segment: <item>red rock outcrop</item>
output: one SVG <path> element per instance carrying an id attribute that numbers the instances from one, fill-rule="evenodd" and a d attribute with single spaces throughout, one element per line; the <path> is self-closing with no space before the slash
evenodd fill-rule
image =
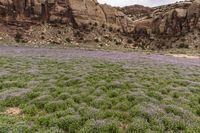
<path id="1" fill-rule="evenodd" d="M 180 39 L 186 38 L 189 40 L 186 36 L 192 34 L 198 35 L 200 27 L 200 1 L 196 0 L 193 2 L 178 3 L 154 8 L 150 8 L 138 6 L 132 6 L 121 9 L 112 7 L 113 6 L 99 4 L 96 0 L 0 0 L 0 23 L 6 25 L 7 31 L 17 30 L 22 30 L 27 31 L 32 25 L 41 24 L 41 22 L 48 23 L 55 25 L 74 27 L 73 28 L 71 33 L 78 37 L 78 41 L 80 40 L 85 41 L 86 35 L 91 38 L 99 42 L 103 38 L 107 38 L 107 40 L 113 40 L 117 44 L 121 44 L 120 40 L 130 40 L 128 42 L 135 46 L 142 46 L 144 48 L 150 48 L 153 46 L 160 48 L 164 47 L 169 48 L 176 46 Z M 191 47 L 200 47 L 199 41 L 195 41 Z M 134 17 L 134 12 L 140 16 L 133 19 L 129 18 L 131 13 Z M 196 40 L 200 39 L 197 35 Z M 161 43 L 158 47 L 158 43 Z"/>
<path id="2" fill-rule="evenodd" d="M 194 29 L 199 28 L 200 8 L 200 4 L 197 2 L 200 0 L 196 0 L 198 1 L 191 3 L 189 7 L 187 9 L 179 7 L 175 7 L 172 9 L 164 13 L 150 17 L 143 18 L 139 20 L 137 20 L 133 22 L 137 29 L 138 25 L 140 27 L 146 27 L 146 28 L 142 30 L 145 30 L 147 34 L 153 34 L 175 36 L 181 35 L 190 31 Z M 143 22 L 148 22 L 148 27 L 146 23 Z M 151 30 L 151 32 L 147 32 L 150 30 Z M 136 31 L 135 31 L 136 33 L 138 32 Z"/>
<path id="3" fill-rule="evenodd" d="M 18 21 L 27 20 L 41 20 L 49 22 L 53 22 L 69 24 L 70 23 L 75 26 L 80 26 L 91 23 L 105 24 L 117 29 L 125 30 L 126 31 L 130 30 L 131 26 L 131 21 L 126 15 L 114 8 L 110 6 L 106 5 L 102 5 L 98 4 L 96 0 L 41 0 L 10 0 L 6 1 L 2 0 L 0 2 L 0 13 L 1 19 L 6 20 L 4 21 L 14 20 Z"/>
<path id="4" fill-rule="evenodd" d="M 171 9 L 166 12 L 158 13 L 158 15 L 152 14 L 151 16 L 140 19 L 133 22 L 134 26 L 135 24 L 135 29 L 133 33 L 137 36 L 142 34 L 143 35 L 150 36 L 150 40 L 158 40 L 162 39 L 165 40 L 171 44 L 173 42 L 169 42 L 173 37 L 173 40 L 176 36 L 177 40 L 185 36 L 190 33 L 197 31 L 195 30 L 199 31 L 200 27 L 200 4 L 199 0 L 197 0 L 192 3 L 185 3 L 185 7 L 183 2 L 180 7 L 178 4 L 174 4 L 172 9 Z M 200 47 L 200 43 L 198 43 L 194 46 Z M 150 44 L 153 41 L 149 41 Z"/>

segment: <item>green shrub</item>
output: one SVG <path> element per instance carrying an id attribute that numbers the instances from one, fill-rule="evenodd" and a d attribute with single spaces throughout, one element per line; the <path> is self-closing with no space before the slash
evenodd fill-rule
<path id="1" fill-rule="evenodd" d="M 131 116 L 135 117 L 139 116 L 140 117 L 144 116 L 143 108 L 139 105 L 135 105 L 137 106 L 132 107 L 130 111 Z"/>
<path id="2" fill-rule="evenodd" d="M 15 41 L 19 43 L 23 40 L 23 35 L 21 33 L 17 32 L 15 36 Z"/>
<path id="3" fill-rule="evenodd" d="M 104 28 L 107 26 L 104 24 L 103 23 L 101 27 Z"/>
<path id="4" fill-rule="evenodd" d="M 3 103 L 4 106 L 11 107 L 18 107 L 19 105 L 24 103 L 25 102 L 23 98 L 21 97 L 10 97 L 6 99 Z"/>
<path id="5" fill-rule="evenodd" d="M 69 43 L 71 43 L 71 39 L 67 37 L 65 40 Z"/>
<path id="6" fill-rule="evenodd" d="M 81 98 L 80 94 L 76 94 L 72 96 L 72 97 L 74 101 L 74 102 L 79 103 L 83 102 L 82 101 L 82 96 Z"/>
<path id="7" fill-rule="evenodd" d="M 26 97 L 30 100 L 31 100 L 39 96 L 41 94 L 38 92 L 33 91 L 31 92 L 26 94 Z"/>
<path id="8" fill-rule="evenodd" d="M 58 118 L 63 117 L 69 115 L 75 115 L 78 113 L 73 109 L 75 108 L 71 108 L 71 107 L 65 110 L 59 111 L 58 110 L 55 114 Z"/>
<path id="9" fill-rule="evenodd" d="M 2 133 L 6 133 L 10 131 L 10 125 L 6 124 L 0 124 L 0 132 Z"/>
<path id="10" fill-rule="evenodd" d="M 81 127 L 83 123 L 81 116 L 77 115 L 69 115 L 64 117 L 63 117 L 59 119 L 58 124 L 59 128 L 60 128 L 68 132 L 72 133 L 76 133 Z"/>
<path id="11" fill-rule="evenodd" d="M 74 37 L 82 37 L 83 35 L 80 31 L 76 31 L 75 33 L 74 31 Z"/>
<path id="12" fill-rule="evenodd" d="M 23 108 L 23 113 L 33 116 L 37 114 L 38 113 L 38 109 L 35 104 L 31 104 L 33 105 L 26 105 L 24 109 Z"/>
<path id="13" fill-rule="evenodd" d="M 149 122 L 151 122 L 152 119 L 157 118 L 157 119 L 162 116 L 163 116 L 164 112 L 165 113 L 158 105 L 152 104 L 148 104 L 144 103 L 146 104 L 139 104 L 131 108 L 130 113 L 131 116 L 134 117 L 140 117 L 144 118 Z"/>
<path id="14" fill-rule="evenodd" d="M 98 88 L 94 90 L 96 91 L 93 92 L 93 96 L 94 95 L 98 97 L 104 94 L 104 91 L 102 89 Z M 103 86 L 103 85 L 102 84 L 102 86 Z"/>
<path id="15" fill-rule="evenodd" d="M 200 131 L 200 120 L 197 120 L 196 124 L 193 126 L 188 127 L 187 130 L 189 132 L 199 133 Z"/>
<path id="16" fill-rule="evenodd" d="M 130 109 L 131 105 L 132 106 L 130 102 L 126 101 L 122 102 L 117 103 L 115 106 L 114 105 L 112 109 L 117 110 L 124 111 L 128 111 L 126 110 Z"/>
<path id="17" fill-rule="evenodd" d="M 10 115 L 4 116 L 5 115 L 1 115 L 0 120 L 0 133 L 8 133 L 12 132 L 17 133 L 22 131 L 26 133 L 30 132 L 30 131 L 27 121 L 24 120 L 15 116 Z"/>
<path id="18" fill-rule="evenodd" d="M 198 106 L 196 110 L 196 113 L 199 117 L 200 115 L 200 106 Z"/>
<path id="19" fill-rule="evenodd" d="M 147 95 L 156 99 L 160 101 L 161 99 L 162 101 L 163 97 L 159 92 L 151 91 L 150 92 L 149 91 Z"/>
<path id="20" fill-rule="evenodd" d="M 99 38 L 95 38 L 94 40 L 96 43 L 100 42 L 100 39 Z"/>
<path id="21" fill-rule="evenodd" d="M 80 109 L 79 108 L 79 113 L 85 118 L 83 119 L 87 119 L 98 118 L 98 113 L 99 115 L 100 110 L 92 107 L 84 107 Z"/>
<path id="22" fill-rule="evenodd" d="M 111 101 L 107 99 L 105 99 L 101 98 L 103 99 L 99 98 L 101 99 L 96 99 L 93 101 L 91 103 L 92 106 L 99 109 L 110 109 L 112 106 L 112 102 Z"/>
<path id="23" fill-rule="evenodd" d="M 57 86 L 60 87 L 65 87 L 76 86 L 80 84 L 81 84 L 81 79 L 77 78 L 73 78 L 75 79 L 70 79 L 66 81 L 62 81 L 62 80 L 57 82 Z"/>
<path id="24" fill-rule="evenodd" d="M 46 38 L 43 36 L 41 36 L 41 39 L 44 40 Z"/>
<path id="25" fill-rule="evenodd" d="M 189 48 L 189 45 L 183 42 L 184 43 L 180 43 L 178 46 L 178 48 Z"/>
<path id="26" fill-rule="evenodd" d="M 71 97 L 69 93 L 61 93 L 58 97 L 58 99 L 65 100 Z"/>
<path id="27" fill-rule="evenodd" d="M 133 40 L 132 39 L 128 39 L 127 42 L 128 44 L 132 44 L 133 42 Z"/>
<path id="28" fill-rule="evenodd" d="M 40 129 L 38 133 L 65 133 L 63 130 L 58 128 L 59 127 L 55 127 L 41 128 L 40 126 Z M 38 127 L 36 130 L 36 131 L 33 130 L 32 132 L 37 132 L 38 130 L 37 131 Z M 29 133 L 30 133 L 30 132 L 26 132 Z"/>
<path id="29" fill-rule="evenodd" d="M 104 111 L 99 111 L 97 117 L 98 118 L 104 119 L 115 118 L 118 120 L 122 120 L 120 121 L 126 120 L 130 120 L 131 118 L 128 112 L 123 111 L 111 110 L 102 110 Z"/>
<path id="30" fill-rule="evenodd" d="M 62 110 L 66 109 L 70 106 L 67 102 L 63 100 L 58 100 L 60 101 L 53 101 L 46 104 L 45 105 L 44 107 L 47 112 L 53 112 Z"/>
<path id="31" fill-rule="evenodd" d="M 86 96 L 88 95 L 82 95 L 81 97 L 85 103 L 89 103 L 93 102 L 96 98 L 95 96 L 90 95 Z"/>
<path id="32" fill-rule="evenodd" d="M 167 131 L 170 131 L 171 130 L 175 132 L 179 132 L 185 130 L 187 126 L 187 125 L 183 120 L 178 117 L 173 116 L 171 117 L 165 116 L 167 117 L 162 118 L 162 121 L 165 127 L 166 132 Z"/>
<path id="33" fill-rule="evenodd" d="M 4 86 L 3 88 L 3 83 L 4 82 L 0 81 L 0 90 L 3 90 Z"/>
<path id="34" fill-rule="evenodd" d="M 168 95 L 169 91 L 168 89 L 161 89 L 160 91 L 161 93 L 166 95 L 167 93 Z"/>
<path id="35" fill-rule="evenodd" d="M 181 95 L 177 92 L 174 92 L 173 94 L 173 98 L 179 98 L 180 96 Z"/>
<path id="36" fill-rule="evenodd" d="M 111 98 L 119 96 L 120 92 L 116 90 L 112 90 L 108 91 L 109 98 L 110 96 Z"/>
<path id="37" fill-rule="evenodd" d="M 110 26 L 108 29 L 111 33 L 113 30 L 114 29 Z"/>
<path id="38" fill-rule="evenodd" d="M 156 132 L 157 133 L 161 133 L 165 132 L 165 127 L 163 123 L 162 123 L 160 119 L 156 118 L 153 118 L 149 121 L 148 121 L 150 129 L 155 132 L 150 132 L 152 133 Z"/>
<path id="39" fill-rule="evenodd" d="M 45 115 L 37 118 L 37 123 L 38 121 L 39 125 L 49 127 L 56 126 L 58 121 L 58 120 L 54 114 L 48 114 L 50 115 Z"/>
<path id="40" fill-rule="evenodd" d="M 83 128 L 78 132 L 83 133 L 100 133 L 98 132 L 105 133 L 119 133 L 120 129 L 119 128 L 119 122 L 115 120 L 96 120 L 92 119 L 92 120 L 87 121 Z"/>
<path id="41" fill-rule="evenodd" d="M 31 132 L 31 130 L 26 123 L 22 122 L 18 122 L 18 123 L 13 125 L 5 124 L 0 124 L 0 132 L 3 133 L 11 133 L 9 132 L 16 133 L 21 133 L 22 132 L 27 133 Z"/>
<path id="42" fill-rule="evenodd" d="M 96 23 L 95 21 L 94 26 L 97 27 L 98 25 L 97 21 Z"/>
<path id="43" fill-rule="evenodd" d="M 143 133 L 147 131 L 150 127 L 149 123 L 144 119 L 142 118 L 137 117 L 139 118 L 135 118 L 131 121 L 133 121 L 129 126 L 127 130 L 127 133 L 134 133 L 132 132 L 137 133 Z"/>
<path id="44" fill-rule="evenodd" d="M 165 111 L 168 113 L 174 113 L 172 114 L 181 116 L 183 115 L 183 111 L 180 109 L 172 105 L 167 106 L 165 107 Z"/>
<path id="45" fill-rule="evenodd" d="M 42 95 L 44 96 L 40 96 L 35 98 L 30 102 L 33 104 L 34 104 L 39 108 L 44 108 L 44 105 L 48 103 L 49 100 L 50 102 L 53 97 L 49 95 Z"/>
<path id="46" fill-rule="evenodd" d="M 136 99 L 136 96 L 131 94 L 128 94 L 127 96 L 127 100 L 130 102 L 135 104 L 136 100 L 135 102 Z"/>

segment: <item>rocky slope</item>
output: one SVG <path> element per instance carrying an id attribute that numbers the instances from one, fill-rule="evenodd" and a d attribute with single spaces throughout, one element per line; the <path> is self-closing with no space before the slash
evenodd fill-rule
<path id="1" fill-rule="evenodd" d="M 59 44 L 87 44 L 96 45 L 101 47 L 106 46 L 126 47 L 135 48 L 142 47 L 140 48 L 157 49 L 172 48 L 176 47 L 181 48 L 200 48 L 200 1 L 176 3 L 171 5 L 163 6 L 154 8 L 150 8 L 138 6 L 132 6 L 121 9 L 115 8 L 108 5 L 101 5 L 95 0 L 0 0 L 0 41 L 13 40 L 20 42 L 48 44 L 50 43 Z"/>

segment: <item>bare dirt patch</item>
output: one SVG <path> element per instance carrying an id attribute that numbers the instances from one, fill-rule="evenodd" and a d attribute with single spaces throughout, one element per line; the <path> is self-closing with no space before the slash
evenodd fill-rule
<path id="1" fill-rule="evenodd" d="M 11 107 L 13 108 L 8 108 L 5 112 L 5 114 L 18 115 L 19 115 L 23 112 L 22 111 L 21 109 L 16 107 Z"/>
<path id="2" fill-rule="evenodd" d="M 22 110 L 20 108 L 16 107 L 12 107 L 8 108 L 4 111 L 6 112 L 0 113 L 0 114 L 9 115 L 21 115 L 22 114 Z"/>
<path id="3" fill-rule="evenodd" d="M 200 59 L 200 56 L 191 56 L 183 54 L 172 54 L 172 56 L 182 58 L 195 59 Z"/>

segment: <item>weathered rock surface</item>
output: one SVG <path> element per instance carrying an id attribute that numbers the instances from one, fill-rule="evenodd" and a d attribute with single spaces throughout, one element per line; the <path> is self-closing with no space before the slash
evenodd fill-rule
<path id="1" fill-rule="evenodd" d="M 144 7 L 139 5 L 127 7 L 121 9 L 112 7 L 108 5 L 102 5 L 97 2 L 97 0 L 0 0 L 0 23 L 1 33 L 8 33 L 7 36 L 16 37 L 15 34 L 18 32 L 24 33 L 27 42 L 33 42 L 32 39 L 37 40 L 41 39 L 45 44 L 45 41 L 51 43 L 62 44 L 65 42 L 78 42 L 87 43 L 93 41 L 97 43 L 101 46 L 106 46 L 112 43 L 116 44 L 117 46 L 132 47 L 138 47 L 154 49 L 161 48 L 183 47 L 200 48 L 200 0 L 195 0 L 192 2 L 185 2 L 152 8 Z M 44 28 L 46 23 L 48 28 Z M 38 34 L 33 28 L 37 29 Z"/>
<path id="2" fill-rule="evenodd" d="M 194 35 L 196 34 L 200 34 L 200 5 L 199 0 L 197 0 L 192 3 L 193 2 L 185 2 L 168 5 L 165 7 L 160 7 L 155 9 L 154 12 L 147 16 L 134 21 L 133 24 L 135 28 L 133 32 L 135 40 L 138 41 L 138 38 L 142 38 L 143 36 L 143 39 L 139 39 L 139 42 L 144 44 L 141 45 L 147 45 L 151 48 L 151 45 L 161 48 L 165 48 L 178 47 L 180 46 L 173 46 L 174 44 L 179 43 L 181 48 L 184 43 L 185 46 L 182 47 L 191 47 L 195 48 L 200 47 L 200 41 L 199 43 L 200 37 Z M 195 39 L 195 44 L 190 41 L 189 41 L 187 36 L 190 36 L 190 34 L 193 34 L 194 38 L 190 39 L 190 40 Z M 160 43 L 161 45 L 160 47 L 159 45 L 155 43 Z M 185 41 L 180 41 L 180 40 L 184 40 Z"/>
<path id="3" fill-rule="evenodd" d="M 131 20 L 136 20 L 149 15 L 155 10 L 153 8 L 147 7 L 140 5 L 130 5 L 132 6 L 128 6 L 121 8 L 118 9 L 120 10 L 127 15 L 133 19 Z"/>
<path id="4" fill-rule="evenodd" d="M 31 0 L 33 1 L 27 0 L 12 0 L 4 1 L 6 0 L 1 0 L 0 3 L 0 13 L 1 19 L 9 21 L 10 20 L 22 21 L 27 20 L 41 20 L 49 22 L 68 24 L 70 23 L 74 26 L 78 26 L 87 25 L 91 23 L 105 24 L 110 26 L 114 28 L 119 28 L 122 30 L 128 30 L 131 25 L 130 26 L 131 21 L 126 15 L 114 8 L 110 6 L 106 5 L 102 5 L 98 4 L 96 0 Z"/>

